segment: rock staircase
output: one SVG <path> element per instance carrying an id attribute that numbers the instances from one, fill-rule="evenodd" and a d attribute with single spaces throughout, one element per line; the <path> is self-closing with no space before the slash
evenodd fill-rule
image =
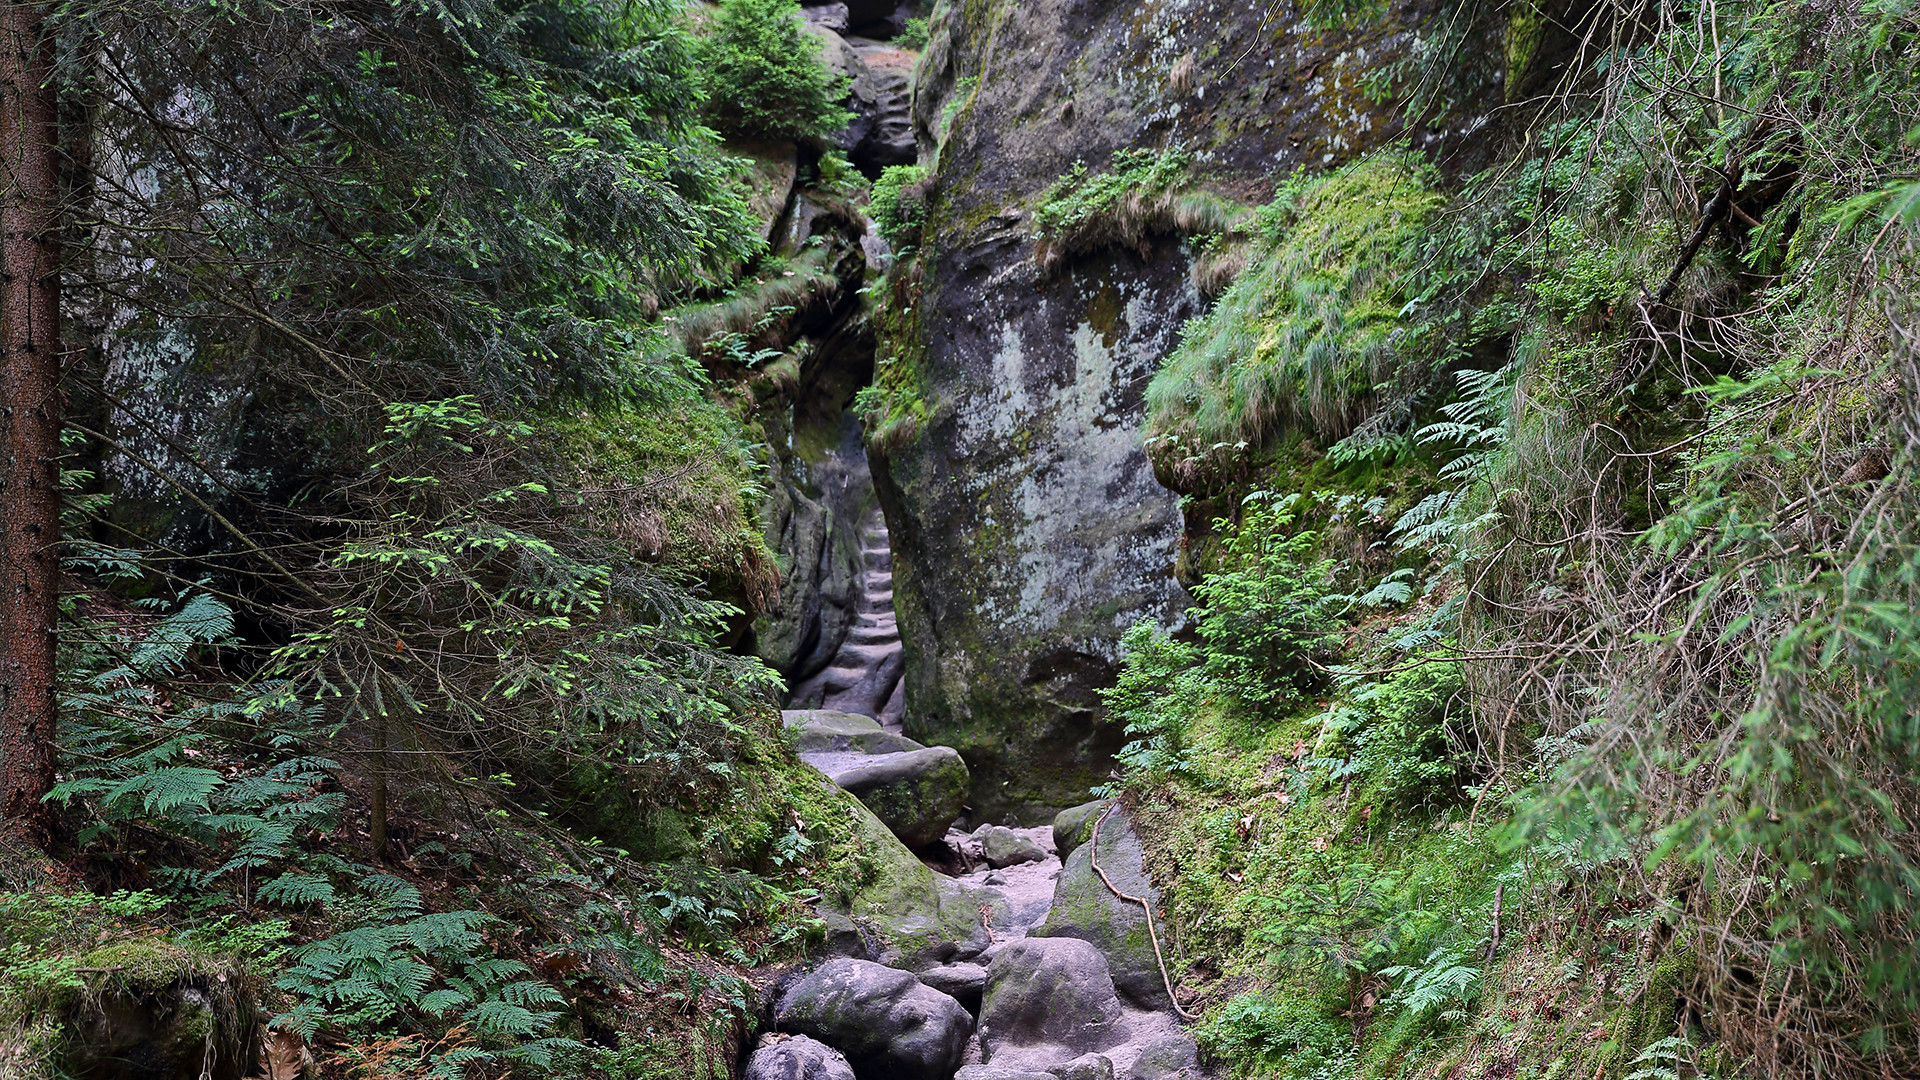
<path id="1" fill-rule="evenodd" d="M 796 687 L 789 707 L 795 709 L 822 709 L 874 717 L 887 729 L 898 731 L 903 713 L 902 680 L 904 657 L 894 609 L 891 555 L 887 530 L 877 511 L 871 515 L 862 531 L 862 553 L 865 566 L 856 622 L 828 666 Z"/>

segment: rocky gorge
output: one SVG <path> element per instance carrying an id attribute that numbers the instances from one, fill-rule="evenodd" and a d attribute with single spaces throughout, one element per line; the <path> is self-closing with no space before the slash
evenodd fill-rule
<path id="1" fill-rule="evenodd" d="M 8 265 L 0 297 L 0 1080 L 1800 1080 L 1920 1076 L 1920 727 L 1920 16 L 1908 0 L 831 0 L 497 0 L 179 4 L 13 4 L 0 96 L 46 121 L 0 123 Z"/>

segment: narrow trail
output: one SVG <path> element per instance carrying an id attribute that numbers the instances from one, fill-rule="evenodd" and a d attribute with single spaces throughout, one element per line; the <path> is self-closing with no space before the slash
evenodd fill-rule
<path id="1" fill-rule="evenodd" d="M 818 708 L 875 717 L 889 730 L 899 731 L 904 710 L 902 682 L 904 656 L 893 603 L 892 559 L 888 531 L 878 511 L 871 512 L 861 532 L 864 565 L 861 595 L 857 607 L 858 619 L 828 666 L 796 687 L 790 708 Z"/>

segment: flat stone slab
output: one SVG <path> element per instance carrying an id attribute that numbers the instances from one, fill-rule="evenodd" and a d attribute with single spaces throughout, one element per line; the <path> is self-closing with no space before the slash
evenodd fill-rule
<path id="1" fill-rule="evenodd" d="M 802 755 L 832 753 L 868 755 L 894 753 L 923 749 L 924 745 L 896 732 L 886 731 L 874 717 L 829 710 L 787 710 L 782 712 L 783 726 L 794 733 L 796 748 Z"/>

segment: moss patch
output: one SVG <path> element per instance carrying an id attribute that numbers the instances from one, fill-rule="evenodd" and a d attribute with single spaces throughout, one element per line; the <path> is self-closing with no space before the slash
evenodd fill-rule
<path id="1" fill-rule="evenodd" d="M 1442 198 L 1429 187 L 1428 170 L 1409 154 L 1382 154 L 1325 176 L 1294 178 L 1261 213 L 1261 233 L 1248 266 L 1211 312 L 1192 323 L 1147 390 L 1149 450 L 1159 468 L 1171 474 L 1217 469 L 1219 460 L 1239 455 L 1289 425 L 1299 425 L 1328 440 L 1341 436 L 1357 419 L 1394 360 L 1394 332 L 1404 321 L 1406 275 Z"/>

